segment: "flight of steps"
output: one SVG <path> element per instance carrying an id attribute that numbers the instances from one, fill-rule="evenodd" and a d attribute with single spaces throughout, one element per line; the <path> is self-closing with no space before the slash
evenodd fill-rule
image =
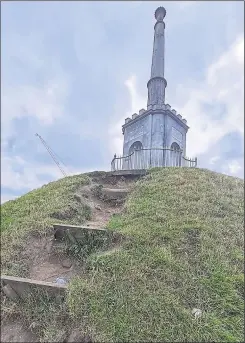
<path id="1" fill-rule="evenodd" d="M 53 236 L 46 243 L 44 248 L 46 256 L 55 253 L 56 249 L 63 251 L 65 247 L 64 240 L 68 241 L 72 244 L 79 242 L 84 239 L 84 235 L 104 235 L 105 239 L 109 241 L 108 248 L 104 249 L 98 249 L 95 253 L 99 255 L 110 254 L 121 249 L 121 241 L 123 238 L 120 234 L 110 231 L 105 228 L 108 221 L 113 214 L 120 213 L 121 208 L 127 196 L 131 190 L 131 182 L 123 182 L 128 178 L 133 182 L 146 174 L 145 171 L 120 171 L 122 172 L 107 173 L 107 178 L 109 175 L 109 182 L 105 181 L 101 189 L 101 197 L 93 210 L 96 216 L 82 226 L 56 223 L 53 224 Z M 45 278 L 40 280 L 43 275 L 42 268 L 43 266 L 41 262 L 38 266 L 39 274 L 35 269 L 35 273 L 29 275 L 41 278 L 38 280 L 35 278 L 24 278 L 5 275 L 1 275 L 1 285 L 3 293 L 9 298 L 16 301 L 20 298 L 23 299 L 32 291 L 32 287 L 44 290 L 55 296 L 65 297 L 68 286 L 68 283 L 59 283 L 52 281 L 47 282 Z M 12 322 L 3 326 L 3 330 L 8 331 L 18 324 Z M 77 275 L 76 270 L 72 270 L 68 262 L 66 271 L 63 270 L 65 273 L 71 269 L 72 276 Z M 47 261 L 46 268 L 52 275 L 52 267 L 54 266 Z M 24 334 L 30 335 L 31 332 L 23 330 Z M 67 342 L 74 342 L 73 338 L 70 337 Z M 96 184 L 96 174 L 94 180 L 92 176 L 93 184 Z M 30 338 L 30 343 L 34 338 Z M 60 265 L 58 270 L 61 271 Z M 101 180 L 98 180 L 99 185 Z"/>
<path id="2" fill-rule="evenodd" d="M 49 292 L 59 295 L 64 294 L 67 288 L 67 284 L 62 284 L 37 280 L 26 278 L 17 277 L 5 275 L 1 275 L 1 279 L 2 289 L 6 296 L 14 300 L 18 298 L 24 298 L 26 294 L 30 292 L 32 286 L 44 289 Z M 54 238 L 53 242 L 62 244 L 63 239 L 67 239 L 73 244 L 80 241 L 84 236 L 84 232 L 91 233 L 101 235 L 110 236 L 111 243 L 117 243 L 120 239 L 120 235 L 113 233 L 109 233 L 104 227 L 94 226 L 99 223 L 95 222 L 89 222 L 85 225 L 81 226 L 57 223 L 53 224 L 54 234 Z M 103 201 L 113 201 L 120 202 L 124 201 L 130 190 L 126 188 L 106 188 L 102 187 L 102 193 Z M 113 245 L 111 248 L 113 249 Z"/>
<path id="3" fill-rule="evenodd" d="M 67 288 L 67 284 L 62 284 L 31 279 L 11 276 L 1 275 L 2 289 L 6 296 L 14 300 L 18 298 L 24 298 L 31 290 L 31 286 L 35 286 L 57 295 L 64 294 Z M 98 228 L 93 228 L 86 226 L 81 226 L 65 224 L 53 224 L 54 232 L 54 241 L 62 244 L 63 239 L 68 239 L 72 244 L 79 241 L 84 237 L 84 233 L 91 233 L 94 235 L 98 234 L 108 236 L 109 233 L 106 229 L 97 227 Z M 114 241 L 118 239 L 118 234 L 115 234 L 115 238 Z"/>

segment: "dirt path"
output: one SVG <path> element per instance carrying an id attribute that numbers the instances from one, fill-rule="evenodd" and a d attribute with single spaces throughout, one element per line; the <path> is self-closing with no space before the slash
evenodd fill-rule
<path id="1" fill-rule="evenodd" d="M 75 275 L 80 275 L 83 271 L 78 262 L 70 257 L 68 258 L 63 251 L 64 245 L 54 240 L 53 235 L 49 235 L 51 236 L 43 238 L 37 237 L 33 238 L 31 244 L 29 244 L 29 248 L 28 256 L 35 256 L 32 262 L 29 277 L 32 279 L 51 282 L 55 282 L 57 278 L 64 278 L 68 281 Z M 88 186 L 84 186 L 77 190 L 76 195 L 85 199 L 86 203 L 92 208 L 92 216 L 90 220 L 82 224 L 92 228 L 105 228 L 111 216 L 121 212 L 123 205 L 122 201 L 115 205 L 115 202 L 105 201 L 98 197 L 95 191 L 96 187 L 103 184 L 103 189 L 111 189 L 116 190 L 129 189 L 132 187 L 133 181 L 121 180 L 117 182 L 113 181 L 111 182 L 98 180 L 98 183 L 96 179 Z"/>

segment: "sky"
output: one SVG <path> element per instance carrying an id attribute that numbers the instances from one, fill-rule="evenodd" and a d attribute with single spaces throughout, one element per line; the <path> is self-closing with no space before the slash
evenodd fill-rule
<path id="1" fill-rule="evenodd" d="M 110 170 L 112 155 L 122 153 L 123 136 L 121 128 L 125 118 L 147 106 L 147 84 L 150 74 L 155 19 L 154 13 L 157 6 L 164 6 L 167 12 L 165 19 L 165 77 L 168 83 L 165 101 L 186 119 L 190 128 L 187 135 L 187 156 L 197 157 L 199 167 L 242 178 L 244 173 L 244 3 L 240 1 L 113 1 L 107 2 L 97 1 L 52 1 L 14 2 L 1 2 L 1 203 L 6 202 L 63 176 L 35 133 L 40 135 L 63 162 L 65 171 L 69 175 L 96 170 Z"/>

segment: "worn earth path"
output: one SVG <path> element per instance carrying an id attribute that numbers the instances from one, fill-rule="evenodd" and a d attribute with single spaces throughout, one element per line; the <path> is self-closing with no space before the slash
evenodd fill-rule
<path id="1" fill-rule="evenodd" d="M 58 278 L 65 278 L 68 282 L 74 275 L 81 275 L 83 271 L 80 264 L 76 260 L 66 256 L 64 249 L 63 243 L 56 242 L 52 233 L 44 237 L 36 236 L 30 238 L 25 253 L 31 262 L 30 265 L 30 273 L 29 278 L 43 281 L 54 282 Z M 88 186 L 84 186 L 77 190 L 75 196 L 86 201 L 86 204 L 90 206 L 92 213 L 91 220 L 81 224 L 91 228 L 105 228 L 111 216 L 121 212 L 123 207 L 125 198 L 132 188 L 136 178 L 108 178 L 92 177 L 92 183 Z M 40 342 L 30 330 L 25 328 L 19 321 L 12 322 L 8 321 L 1 323 L 1 342 Z M 71 341 L 68 338 L 67 342 Z"/>
<path id="2" fill-rule="evenodd" d="M 59 277 L 64 278 L 68 280 L 75 275 L 82 273 L 81 266 L 75 259 L 67 258 L 63 250 L 64 248 L 63 243 L 56 242 L 53 235 L 43 238 L 35 238 L 31 244 L 30 249 L 35 249 L 36 255 L 30 269 L 30 278 L 32 279 L 53 282 Z M 129 190 L 132 186 L 132 182 L 124 180 L 124 179 L 117 182 L 117 184 L 113 185 L 105 181 L 101 190 L 102 196 L 106 196 L 109 201 L 102 200 L 96 193 L 96 187 L 102 184 L 100 179 L 98 183 L 96 179 L 88 186 L 84 186 L 77 190 L 76 196 L 86 200 L 86 204 L 89 205 L 92 210 L 91 220 L 88 221 L 82 224 L 91 228 L 105 228 L 111 216 L 121 212 L 123 205 L 123 201 Z M 34 255 L 33 254 L 30 250 L 30 255 Z"/>

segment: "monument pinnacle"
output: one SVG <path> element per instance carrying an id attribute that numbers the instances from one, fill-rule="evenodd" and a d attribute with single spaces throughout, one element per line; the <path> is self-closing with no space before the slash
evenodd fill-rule
<path id="1" fill-rule="evenodd" d="M 166 11 L 164 7 L 158 7 L 155 12 L 155 19 L 158 21 L 163 21 L 164 18 L 166 14 Z"/>
<path id="2" fill-rule="evenodd" d="M 164 39 L 165 24 L 163 20 L 166 14 L 166 11 L 164 7 L 158 7 L 155 12 L 156 23 L 154 27 L 154 37 L 153 50 L 151 70 L 151 77 L 147 84 L 148 90 L 148 98 L 147 107 L 148 109 L 155 105 L 157 109 L 158 108 L 162 108 L 164 104 L 165 100 L 165 90 L 167 83 L 164 77 L 164 47 L 165 37 Z"/>

